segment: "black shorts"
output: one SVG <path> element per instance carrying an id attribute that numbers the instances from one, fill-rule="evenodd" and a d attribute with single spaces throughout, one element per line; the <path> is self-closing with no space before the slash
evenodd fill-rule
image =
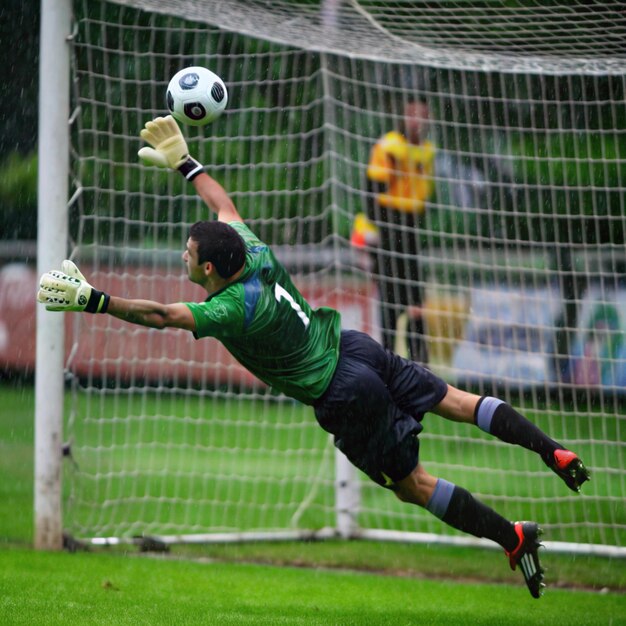
<path id="1" fill-rule="evenodd" d="M 414 362 L 398 356 L 388 351 L 366 334 L 356 331 L 343 331 L 341 335 L 340 354 L 336 370 L 327 390 L 314 405 L 315 415 L 322 428 L 334 435 L 335 444 L 352 463 L 380 485 L 393 488 L 394 483 L 408 476 L 417 465 L 419 456 L 419 442 L 417 437 L 422 429 L 421 421 L 424 415 L 442 400 L 447 392 L 447 384 L 427 369 Z"/>

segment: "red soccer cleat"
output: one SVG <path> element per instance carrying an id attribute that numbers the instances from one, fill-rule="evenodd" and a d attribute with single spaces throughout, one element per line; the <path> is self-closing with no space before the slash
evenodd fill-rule
<path id="1" fill-rule="evenodd" d="M 504 551 L 508 558 L 512 570 L 516 569 L 517 565 L 519 565 L 531 595 L 535 598 L 540 598 L 545 587 L 543 575 L 544 571 L 539 561 L 538 550 L 541 545 L 538 538 L 542 533 L 542 531 L 535 522 L 515 522 L 514 528 L 519 540 L 517 547 L 511 552 Z"/>
<path id="2" fill-rule="evenodd" d="M 590 479 L 590 473 L 576 454 L 570 450 L 562 449 L 557 449 L 554 453 L 553 462 L 548 465 L 566 484 L 570 489 L 576 492 L 580 492 L 580 488 L 582 484 Z"/>

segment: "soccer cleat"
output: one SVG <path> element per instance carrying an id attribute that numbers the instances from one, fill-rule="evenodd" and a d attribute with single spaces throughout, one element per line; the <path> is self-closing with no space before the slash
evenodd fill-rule
<path id="1" fill-rule="evenodd" d="M 551 469 L 563 480 L 570 489 L 576 492 L 580 492 L 580 488 L 582 484 L 590 479 L 590 474 L 580 459 L 574 452 L 564 449 L 557 449 L 554 453 L 553 458 L 553 462 L 548 464 Z"/>
<path id="2" fill-rule="evenodd" d="M 544 571 L 539 561 L 538 550 L 541 545 L 538 538 L 542 533 L 542 531 L 535 522 L 514 522 L 514 528 L 519 540 L 517 547 L 512 552 L 504 551 L 508 557 L 512 571 L 519 565 L 531 595 L 535 598 L 540 598 L 546 585 L 543 582 L 543 575 Z"/>

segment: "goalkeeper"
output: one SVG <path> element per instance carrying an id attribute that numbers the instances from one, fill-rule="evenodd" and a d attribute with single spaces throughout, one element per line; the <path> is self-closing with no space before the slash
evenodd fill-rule
<path id="1" fill-rule="evenodd" d="M 82 311 L 108 314 L 127 322 L 160 329 L 170 327 L 188 330 L 197 338 L 212 336 L 221 341 L 237 360 L 268 385 L 312 407 L 320 426 L 334 435 L 335 445 L 375 482 L 393 492 L 402 501 L 423 507 L 447 524 L 471 535 L 488 538 L 503 546 L 513 570 L 519 564 L 533 598 L 541 596 L 544 578 L 538 555 L 540 529 L 535 522 L 510 522 L 472 496 L 466 489 L 428 473 L 419 461 L 419 438 L 426 411 L 453 421 L 470 423 L 508 443 L 520 445 L 536 453 L 575 492 L 590 476 L 577 455 L 555 442 L 506 403 L 491 396 L 481 397 L 452 387 L 425 368 L 386 350 L 363 332 L 341 330 L 339 312 L 329 308 L 312 309 L 294 285 L 284 267 L 244 223 L 226 191 L 189 155 L 186 142 L 172 116 L 148 121 L 140 135 L 151 147 L 143 147 L 138 154 L 148 163 L 178 171 L 193 184 L 197 193 L 218 218 L 192 224 L 182 257 L 190 281 L 205 288 L 208 298 L 202 302 L 164 304 L 148 300 L 128 299 L 105 293 L 90 285 L 72 261 L 65 260 L 60 271 L 49 271 L 41 277 L 37 299 L 51 311 Z"/>
<path id="2" fill-rule="evenodd" d="M 423 364 L 429 361 L 422 307 L 424 301 L 421 284 L 420 237 L 427 205 L 434 191 L 434 179 L 435 145 L 425 138 L 429 120 L 428 104 L 422 99 L 412 99 L 402 105 L 401 131 L 391 131 L 382 136 L 372 148 L 367 169 L 367 215 L 378 231 L 378 242 L 370 248 L 374 274 L 379 287 L 382 342 L 384 347 L 394 349 L 400 333 L 399 324 L 402 315 L 406 315 L 408 323 L 406 341 L 409 358 Z"/>

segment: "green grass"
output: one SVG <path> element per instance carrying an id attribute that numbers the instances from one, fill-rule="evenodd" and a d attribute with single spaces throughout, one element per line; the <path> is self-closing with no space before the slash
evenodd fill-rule
<path id="1" fill-rule="evenodd" d="M 32 386 L 10 385 L 0 383 L 0 542 L 15 541 L 23 543 L 31 541 L 33 536 L 33 492 L 34 470 L 33 456 L 34 416 L 34 399 Z"/>
<path id="2" fill-rule="evenodd" d="M 555 590 L 538 602 L 529 597 L 525 588 L 499 584 L 483 584 L 374 575 L 368 573 L 183 560 L 130 558 L 117 555 L 56 554 L 8 550 L 0 553 L 0 614 L 5 616 L 4 623 L 21 624 L 294 624 L 321 625 L 484 624 L 567 625 L 624 624 L 626 603 L 623 595 Z"/>
<path id="3" fill-rule="evenodd" d="M 548 594 L 538 602 L 530 597 L 518 572 L 511 572 L 502 554 L 496 550 L 356 541 L 341 541 L 174 546 L 168 555 L 144 559 L 133 545 L 74 554 L 31 551 L 33 504 L 33 387 L 2 384 L 0 392 L 0 560 L 0 622 L 12 624 L 214 624 L 552 624 L 626 624 L 626 573 L 625 560 L 546 553 L 542 559 L 547 568 Z M 143 428 L 148 437 L 161 436 L 149 421 Z M 285 425 L 294 415 L 279 413 L 274 418 Z M 146 460 L 157 468 L 164 458 L 156 455 Z"/>

